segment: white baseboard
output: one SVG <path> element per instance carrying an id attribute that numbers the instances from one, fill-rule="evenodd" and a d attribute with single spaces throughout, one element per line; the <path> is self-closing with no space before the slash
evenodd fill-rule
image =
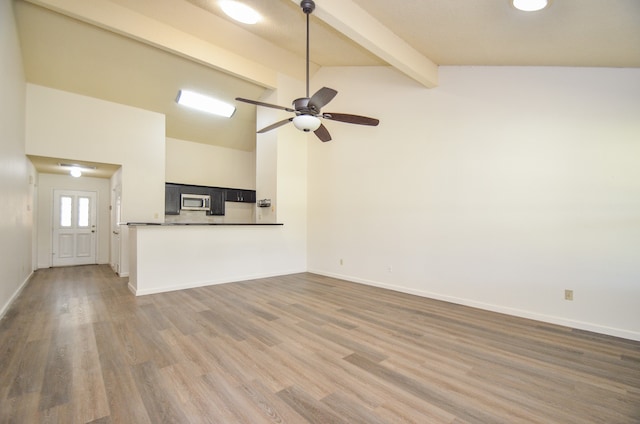
<path id="1" fill-rule="evenodd" d="M 450 296 L 393 285 L 353 277 L 345 275 L 315 270 L 309 270 L 308 272 L 348 281 L 360 284 L 383 288 L 395 291 L 419 296 L 448 302 L 504 314 L 577 329 L 636 341 L 640 341 L 640 332 L 631 331 L 623 329 L 615 328 L 592 323 L 574 320 L 542 314 L 531 311 L 523 310 L 500 305 L 489 304 L 468 299 Z"/>
<path id="2" fill-rule="evenodd" d="M 10 307 L 11 305 L 19 295 L 26 285 L 30 279 L 33 274 L 32 270 L 29 275 L 27 277 L 20 285 L 14 293 L 2 307 L 2 309 L 0 309 L 0 319 L 2 319 Z"/>

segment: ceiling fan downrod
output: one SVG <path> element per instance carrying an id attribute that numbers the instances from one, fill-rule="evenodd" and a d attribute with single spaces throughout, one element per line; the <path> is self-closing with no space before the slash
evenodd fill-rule
<path id="1" fill-rule="evenodd" d="M 302 0 L 300 4 L 303 11 L 306 15 L 306 97 L 308 98 L 310 97 L 309 84 L 309 64 L 310 60 L 309 45 L 309 15 L 313 12 L 315 8 L 315 4 L 313 0 Z"/>

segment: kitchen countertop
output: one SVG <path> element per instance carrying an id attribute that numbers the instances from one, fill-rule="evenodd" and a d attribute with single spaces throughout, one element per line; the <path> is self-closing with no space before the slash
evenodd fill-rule
<path id="1" fill-rule="evenodd" d="M 281 223 L 207 223 L 201 222 L 189 223 L 185 222 L 165 223 L 138 222 L 130 222 L 125 225 L 132 226 L 281 226 L 285 224 Z"/>

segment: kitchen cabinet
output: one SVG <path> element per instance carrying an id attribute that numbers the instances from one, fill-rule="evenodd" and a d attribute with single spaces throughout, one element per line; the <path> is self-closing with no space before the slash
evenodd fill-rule
<path id="1" fill-rule="evenodd" d="M 233 202 L 256 203 L 256 191 L 252 190 L 234 189 L 226 189 L 226 201 Z"/>
<path id="2" fill-rule="evenodd" d="M 208 195 L 211 197 L 211 209 L 207 211 L 207 215 L 221 216 L 225 215 L 225 201 L 248 203 L 256 203 L 256 190 L 236 189 L 191 185 L 172 183 L 165 183 L 165 215 L 179 215 L 181 207 L 181 194 Z"/>
<path id="3" fill-rule="evenodd" d="M 256 191 L 254 190 L 243 190 L 243 201 L 246 203 L 256 203 Z"/>
<path id="4" fill-rule="evenodd" d="M 172 184 L 165 184 L 165 215 L 178 215 L 180 211 L 180 186 Z"/>
<path id="5" fill-rule="evenodd" d="M 210 195 L 210 187 L 203 186 L 189 185 L 182 185 L 181 188 L 181 193 L 189 194 L 204 195 Z"/>
<path id="6" fill-rule="evenodd" d="M 211 210 L 206 214 L 210 215 L 221 216 L 225 215 L 225 192 L 223 189 L 215 188 L 210 188 L 208 193 L 211 197 Z"/>

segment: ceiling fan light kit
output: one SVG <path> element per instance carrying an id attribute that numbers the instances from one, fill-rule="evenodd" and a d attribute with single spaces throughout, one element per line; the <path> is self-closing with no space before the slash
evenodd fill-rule
<path id="1" fill-rule="evenodd" d="M 323 142 L 331 141 L 331 137 L 327 129 L 322 123 L 320 118 L 360 125 L 376 126 L 380 123 L 378 119 L 363 116 L 340 113 L 321 113 L 321 108 L 327 104 L 337 95 L 337 91 L 327 87 L 323 87 L 310 97 L 309 92 L 309 17 L 315 8 L 314 0 L 302 0 L 300 6 L 306 17 L 306 96 L 294 100 L 291 108 L 238 97 L 235 100 L 259 106 L 273 108 L 295 113 L 294 117 L 282 120 L 259 130 L 258 133 L 264 133 L 292 122 L 297 129 L 306 132 L 312 132 Z"/>
<path id="2" fill-rule="evenodd" d="M 299 115 L 293 118 L 293 123 L 296 128 L 305 132 L 316 131 L 320 127 L 321 123 L 320 119 L 314 116 L 310 115 Z"/>

